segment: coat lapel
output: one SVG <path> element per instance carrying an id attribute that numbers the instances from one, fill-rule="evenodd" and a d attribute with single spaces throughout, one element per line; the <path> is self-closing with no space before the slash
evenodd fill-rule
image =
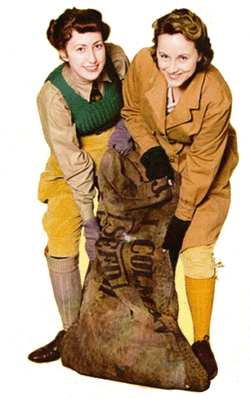
<path id="1" fill-rule="evenodd" d="M 186 90 L 181 97 L 177 106 L 167 117 L 167 127 L 166 125 L 166 113 L 167 91 L 168 88 L 166 79 L 160 71 L 155 67 L 149 81 L 150 89 L 144 93 L 147 99 L 152 113 L 152 119 L 157 131 L 165 134 L 166 127 L 167 129 L 189 122 L 192 118 L 191 110 L 199 109 L 200 103 L 201 90 L 205 75 L 205 73 L 203 72 L 198 73 L 191 82 Z"/>
<path id="2" fill-rule="evenodd" d="M 157 130 L 161 132 L 165 132 L 166 107 L 167 95 L 167 84 L 166 80 L 162 74 L 158 69 L 155 69 L 155 73 L 151 76 L 150 81 L 150 89 L 144 94 L 147 99 L 152 113 L 152 119 L 155 125 Z"/>
<path id="3" fill-rule="evenodd" d="M 189 122 L 192 118 L 192 114 L 191 110 L 195 110 L 199 109 L 200 103 L 201 92 L 202 84 L 204 80 L 205 73 L 201 72 L 196 75 L 191 82 L 186 90 L 182 95 L 179 101 L 178 105 L 167 117 L 167 129 Z"/>

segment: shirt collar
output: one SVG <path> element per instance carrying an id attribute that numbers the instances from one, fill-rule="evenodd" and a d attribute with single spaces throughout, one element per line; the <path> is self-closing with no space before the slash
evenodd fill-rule
<path id="1" fill-rule="evenodd" d="M 79 95 L 85 99 L 89 100 L 92 87 L 92 82 L 85 82 L 80 80 L 73 74 L 71 69 L 68 64 L 65 64 L 65 65 L 62 72 L 64 78 L 71 88 Z M 97 79 L 97 80 L 100 85 L 100 90 L 102 91 L 105 82 L 111 82 L 111 80 L 108 75 L 105 69 L 105 67 Z"/>

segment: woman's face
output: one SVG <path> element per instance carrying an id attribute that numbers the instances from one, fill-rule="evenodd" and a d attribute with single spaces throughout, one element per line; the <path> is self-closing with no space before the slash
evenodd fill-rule
<path id="1" fill-rule="evenodd" d="M 105 46 L 100 32 L 92 32 L 80 33 L 75 30 L 72 31 L 72 36 L 66 44 L 65 50 L 60 50 L 59 53 L 62 60 L 69 63 L 72 71 L 76 78 L 82 81 L 87 82 L 91 82 L 97 79 L 104 67 L 106 59 L 105 50 Z"/>
<path id="2" fill-rule="evenodd" d="M 157 52 L 156 53 L 157 57 L 157 61 L 159 69 L 163 74 L 167 81 L 169 86 L 176 87 L 181 87 L 193 75 L 196 69 L 197 63 L 201 58 L 196 49 L 194 42 L 186 39 L 181 33 L 171 35 L 169 34 L 161 34 L 158 38 Z"/>

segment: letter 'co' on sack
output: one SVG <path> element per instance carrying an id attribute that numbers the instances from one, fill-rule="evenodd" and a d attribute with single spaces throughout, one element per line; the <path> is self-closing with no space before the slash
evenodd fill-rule
<path id="1" fill-rule="evenodd" d="M 85 279 L 82 303 L 78 319 L 65 334 L 62 347 L 62 361 L 64 365 L 73 369 L 80 374 L 135 384 L 168 389 L 177 389 L 195 391 L 205 391 L 210 385 L 205 371 L 193 353 L 191 347 L 183 335 L 177 323 L 178 307 L 173 275 L 168 253 L 163 253 L 161 247 L 168 222 L 174 213 L 178 194 L 178 175 L 172 187 L 168 183 L 166 178 L 149 182 L 145 176 L 145 172 L 135 151 L 125 158 L 110 148 L 104 156 L 99 171 L 100 200 L 99 213 L 102 226 L 101 236 L 96 245 L 98 260 L 90 265 Z"/>

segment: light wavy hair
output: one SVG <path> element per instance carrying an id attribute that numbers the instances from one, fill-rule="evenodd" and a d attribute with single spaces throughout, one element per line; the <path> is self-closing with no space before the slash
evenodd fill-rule
<path id="1" fill-rule="evenodd" d="M 158 43 L 158 37 L 163 34 L 168 34 L 172 35 L 174 34 L 181 33 L 188 41 L 193 41 L 198 52 L 202 56 L 200 61 L 197 64 L 197 70 L 201 71 L 207 68 L 210 64 L 213 58 L 214 53 L 212 49 L 209 37 L 208 38 L 207 28 L 203 21 L 195 14 L 187 9 L 184 8 L 180 9 L 176 9 L 155 21 L 152 26 L 154 30 L 153 44 L 152 51 L 152 57 L 157 63 L 156 54 Z"/>

